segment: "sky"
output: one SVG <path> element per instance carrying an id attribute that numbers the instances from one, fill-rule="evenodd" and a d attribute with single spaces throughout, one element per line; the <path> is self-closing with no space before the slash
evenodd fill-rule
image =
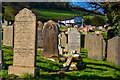
<path id="1" fill-rule="evenodd" d="M 73 2 L 71 3 L 75 6 L 79 6 L 88 10 L 91 10 L 95 8 L 92 8 L 90 4 L 88 3 L 90 2 Z M 104 10 L 102 9 L 97 10 L 100 12 L 101 12 Z M 94 6 L 93 4 L 92 6 Z M 98 1 L 98 3 L 99 3 L 99 2 Z"/>

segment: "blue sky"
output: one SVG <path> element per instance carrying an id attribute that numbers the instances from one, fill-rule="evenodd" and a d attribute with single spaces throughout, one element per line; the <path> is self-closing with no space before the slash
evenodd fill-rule
<path id="1" fill-rule="evenodd" d="M 93 9 L 95 8 L 90 7 L 95 5 L 90 5 L 89 2 L 73 2 L 72 4 L 75 6 L 79 6 L 85 8 L 89 10 Z M 100 12 L 101 12 L 104 10 L 102 9 L 97 10 Z M 99 2 L 98 1 L 98 3 L 99 3 Z"/>

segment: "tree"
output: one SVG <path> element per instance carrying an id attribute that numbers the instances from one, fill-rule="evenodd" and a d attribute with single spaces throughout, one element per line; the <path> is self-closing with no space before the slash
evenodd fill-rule
<path id="1" fill-rule="evenodd" d="M 112 26 L 114 29 L 113 34 L 115 34 L 115 36 L 120 36 L 120 1 L 118 2 L 100 2 L 102 3 L 92 2 L 91 4 L 98 6 L 100 7 L 93 7 L 96 8 L 92 11 L 100 9 L 101 8 L 102 8 L 105 15 L 105 17 L 107 21 L 107 22 L 109 25 L 107 26 Z"/>
<path id="2" fill-rule="evenodd" d="M 120 36 L 120 1 L 118 2 L 89 2 L 90 6 L 89 4 L 89 8 L 91 6 L 92 9 L 88 11 L 90 12 L 86 14 L 83 15 L 88 15 L 92 13 L 93 12 L 98 12 L 99 8 L 100 9 L 103 9 L 103 12 L 99 12 L 100 13 L 104 15 L 105 15 L 105 19 L 106 19 L 108 24 L 110 24 L 106 27 L 111 26 L 115 29 L 113 33 L 116 35 L 114 36 Z M 77 8 L 79 8 L 78 5 Z M 84 9 L 88 10 L 85 8 L 84 8 Z"/>
<path id="3" fill-rule="evenodd" d="M 94 16 L 91 20 L 91 25 L 98 26 L 104 26 L 106 22 L 105 23 L 105 18 L 100 16 Z"/>

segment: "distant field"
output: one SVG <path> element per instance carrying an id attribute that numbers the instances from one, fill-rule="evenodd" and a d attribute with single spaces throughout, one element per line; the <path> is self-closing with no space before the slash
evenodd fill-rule
<path id="1" fill-rule="evenodd" d="M 85 13 L 86 13 L 88 12 L 81 11 L 80 10 L 78 15 L 77 12 L 73 11 L 60 10 L 48 9 L 34 9 L 37 10 L 42 17 L 46 19 L 54 19 L 58 20 L 59 19 L 63 19 L 70 18 L 75 16 L 79 16 Z M 15 15 L 14 12 L 15 12 L 13 8 L 6 6 L 4 6 L 5 10 L 5 15 L 9 20 L 9 18 L 13 20 L 14 20 Z M 82 16 L 84 17 L 82 18 L 93 17 L 93 14 L 86 16 Z"/>
<path id="2" fill-rule="evenodd" d="M 43 15 L 43 18 L 50 18 L 55 19 L 60 18 L 64 19 L 65 18 L 70 18 L 76 16 L 74 15 L 78 15 L 72 11 L 59 10 L 45 9 L 37 9 L 39 12 L 42 17 Z M 84 13 L 82 10 L 81 13 Z"/>

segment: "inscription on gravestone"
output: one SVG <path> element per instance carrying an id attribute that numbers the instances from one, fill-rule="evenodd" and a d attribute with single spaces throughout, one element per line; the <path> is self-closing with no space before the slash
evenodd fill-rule
<path id="1" fill-rule="evenodd" d="M 16 15 L 15 20 L 14 35 L 14 53 L 13 62 L 13 66 L 9 66 L 8 74 L 13 74 L 17 75 L 19 76 L 24 74 L 22 73 L 29 73 L 35 75 L 36 67 L 35 69 L 36 59 L 36 34 L 37 30 L 36 29 L 36 16 L 31 12 L 33 11 L 31 11 L 26 8 L 25 8 L 22 10 Z"/>
<path id="2" fill-rule="evenodd" d="M 81 47 L 81 36 L 77 29 L 75 28 L 71 28 L 69 32 L 68 33 L 68 50 L 69 52 L 73 50 L 77 51 L 77 53 L 80 53 Z"/>

